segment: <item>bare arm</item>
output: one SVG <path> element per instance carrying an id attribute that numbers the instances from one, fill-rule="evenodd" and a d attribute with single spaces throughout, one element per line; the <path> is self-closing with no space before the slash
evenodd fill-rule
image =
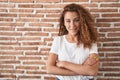
<path id="1" fill-rule="evenodd" d="M 69 76 L 72 75 L 70 76 L 74 75 L 78 75 L 78 74 L 72 71 L 65 68 L 58 67 L 57 68 L 56 63 L 58 56 L 55 54 L 50 53 L 48 57 L 47 66 L 47 73 L 57 75 Z"/>
<path id="2" fill-rule="evenodd" d="M 93 76 L 97 75 L 98 69 L 98 59 L 96 63 L 96 60 L 93 58 L 96 57 L 98 58 L 98 55 L 96 54 L 91 54 L 87 60 L 82 64 L 77 64 L 65 61 L 61 61 L 57 63 L 57 66 L 65 68 L 77 73 L 77 74 L 82 75 L 86 75 L 87 76 L 92 75 Z"/>

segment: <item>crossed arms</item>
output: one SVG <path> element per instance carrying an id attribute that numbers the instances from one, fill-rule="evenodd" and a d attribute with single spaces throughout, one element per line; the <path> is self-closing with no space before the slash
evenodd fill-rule
<path id="1" fill-rule="evenodd" d="M 48 57 L 47 66 L 47 73 L 56 75 L 71 76 L 76 75 L 91 76 L 96 76 L 98 72 L 99 61 L 98 58 L 98 54 L 92 53 L 94 54 L 90 54 L 90 56 L 85 60 L 83 64 L 76 64 L 71 62 L 63 61 L 57 61 L 58 57 L 56 54 L 52 53 L 50 53 Z"/>

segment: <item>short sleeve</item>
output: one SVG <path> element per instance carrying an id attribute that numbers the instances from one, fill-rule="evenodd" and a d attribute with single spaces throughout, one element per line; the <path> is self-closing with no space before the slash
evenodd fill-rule
<path id="1" fill-rule="evenodd" d="M 59 54 L 58 53 L 59 45 L 60 43 L 59 44 L 59 40 L 60 42 L 59 37 L 55 37 L 52 43 L 52 45 L 49 53 Z"/>
<path id="2" fill-rule="evenodd" d="M 93 43 L 91 49 L 90 50 L 90 54 L 94 53 L 98 54 L 98 50 L 97 43 Z"/>

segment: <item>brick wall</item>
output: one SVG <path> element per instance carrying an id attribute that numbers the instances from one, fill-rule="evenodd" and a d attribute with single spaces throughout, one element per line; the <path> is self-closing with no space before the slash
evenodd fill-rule
<path id="1" fill-rule="evenodd" d="M 45 65 L 47 58 L 48 53 L 50 49 L 52 43 L 53 37 L 57 35 L 58 31 L 58 20 L 61 10 L 62 7 L 67 4 L 72 3 L 78 3 L 84 6 L 91 11 L 92 14 L 95 19 L 97 29 L 99 33 L 99 49 L 100 61 L 99 76 L 95 78 L 97 79 L 95 80 L 120 80 L 120 0 L 0 0 L 0 80 L 55 80 L 54 76 L 52 75 L 47 75 L 46 72 L 46 67 Z"/>

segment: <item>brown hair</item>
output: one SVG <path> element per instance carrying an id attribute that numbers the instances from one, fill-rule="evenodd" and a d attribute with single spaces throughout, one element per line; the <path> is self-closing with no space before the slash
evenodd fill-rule
<path id="1" fill-rule="evenodd" d="M 87 9 L 86 9 L 80 5 L 76 4 L 69 4 L 68 6 L 67 4 L 64 8 L 63 12 L 61 13 L 60 20 L 60 26 L 58 35 L 60 36 L 68 34 L 68 32 L 65 26 L 64 25 L 64 17 L 66 12 L 76 12 L 78 15 L 80 19 L 80 23 L 79 32 L 77 34 L 77 42 L 78 40 L 77 44 L 79 45 L 81 43 L 85 44 L 84 45 L 84 47 L 86 47 L 90 48 L 92 44 L 93 43 L 97 42 L 97 32 L 95 28 L 94 27 L 94 20 L 93 20 L 91 15 Z"/>

